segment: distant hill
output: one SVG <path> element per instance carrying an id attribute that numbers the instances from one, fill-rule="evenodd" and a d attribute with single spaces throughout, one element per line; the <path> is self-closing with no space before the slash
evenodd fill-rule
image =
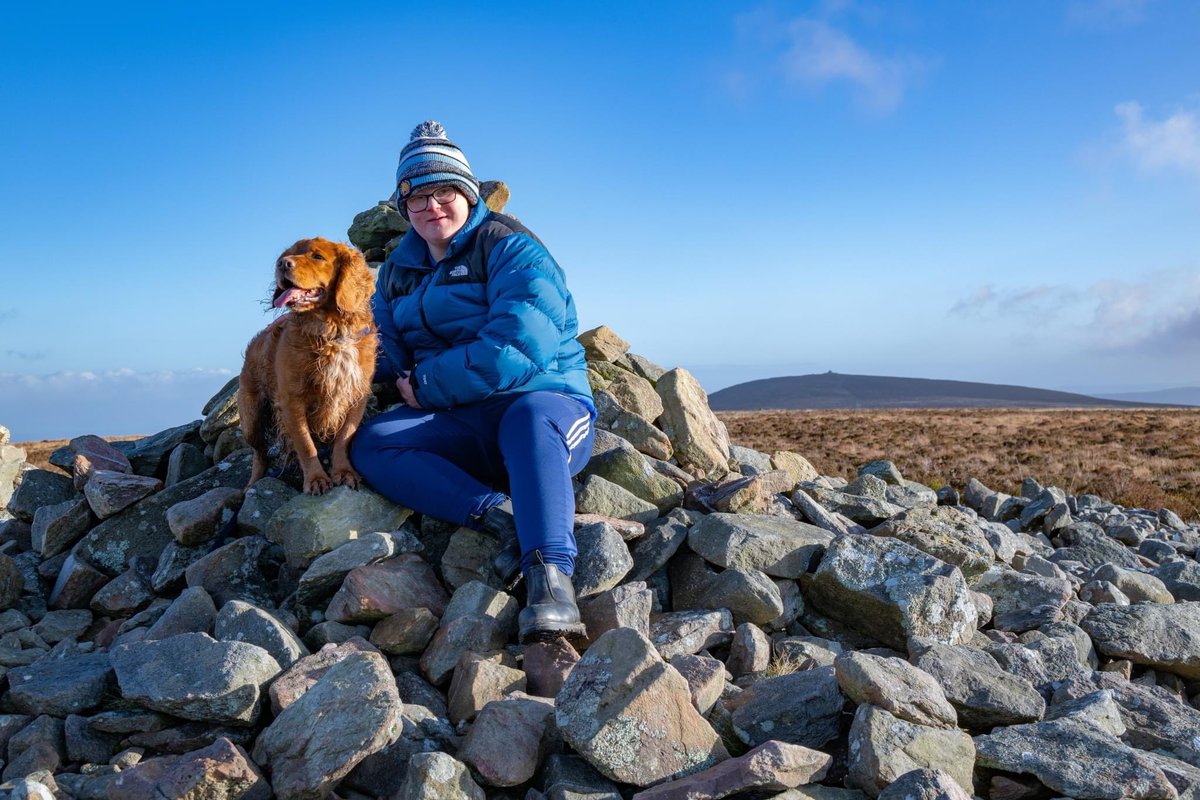
<path id="1" fill-rule="evenodd" d="M 1095 395 L 1100 398 L 1132 402 L 1195 406 L 1200 406 L 1200 387 L 1178 387 L 1156 391 L 1129 393 L 1106 393 Z"/>
<path id="2" fill-rule="evenodd" d="M 1157 403 L 1106 399 L 1079 394 L 1018 386 L 945 380 L 854 375 L 827 373 L 756 380 L 721 389 L 708 397 L 713 410 L 878 408 L 976 408 L 999 407 L 1044 408 L 1107 408 L 1140 407 L 1163 404 Z"/>

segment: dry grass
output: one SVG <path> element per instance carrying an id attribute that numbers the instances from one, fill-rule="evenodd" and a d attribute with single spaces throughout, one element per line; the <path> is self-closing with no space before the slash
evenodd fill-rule
<path id="1" fill-rule="evenodd" d="M 1017 494 L 1022 478 L 1031 476 L 1044 485 L 1055 485 L 1073 494 L 1089 492 L 1122 505 L 1155 509 L 1166 506 L 1187 519 L 1200 519 L 1200 409 L 1145 410 L 1005 409 L 928 409 L 924 410 L 842 410 L 721 412 L 717 415 L 727 424 L 732 442 L 766 452 L 784 449 L 803 453 L 822 474 L 855 477 L 859 465 L 882 457 L 894 462 L 905 476 L 936 488 L 950 484 L 961 490 L 972 476 L 996 490 Z"/>
<path id="2" fill-rule="evenodd" d="M 57 440 L 46 440 L 27 442 L 13 442 L 12 444 L 25 450 L 27 463 L 43 469 L 58 470 L 50 465 L 49 458 L 54 451 L 68 444 L 69 439 L 59 439 Z M 143 436 L 130 436 L 102 437 L 107 441 L 123 441 L 143 438 Z"/>

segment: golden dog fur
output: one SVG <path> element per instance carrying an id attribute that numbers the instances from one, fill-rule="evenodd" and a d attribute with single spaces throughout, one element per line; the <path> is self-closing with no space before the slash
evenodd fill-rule
<path id="1" fill-rule="evenodd" d="M 288 313 L 271 323 L 248 344 L 241 374 L 238 401 L 242 432 L 255 453 L 249 486 L 264 476 L 267 466 L 268 433 L 273 418 L 285 453 L 294 452 L 302 469 L 304 490 L 310 494 L 323 494 L 335 485 L 358 486 L 360 478 L 349 462 L 348 443 L 363 419 L 375 367 L 377 339 L 370 306 L 374 282 L 360 251 L 348 245 L 317 238 L 300 240 L 281 254 L 275 265 L 276 287 L 273 304 L 277 307 L 288 306 Z M 315 440 L 332 441 L 331 477 L 318 458 Z"/>

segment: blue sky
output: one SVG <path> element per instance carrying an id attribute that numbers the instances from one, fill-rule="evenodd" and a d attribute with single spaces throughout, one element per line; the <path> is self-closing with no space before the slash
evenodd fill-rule
<path id="1" fill-rule="evenodd" d="M 0 14 L 0 147 L 5 155 L 0 193 L 0 421 L 20 440 L 98 433 L 148 433 L 196 418 L 204 401 L 239 369 L 244 345 L 271 318 L 264 306 L 277 253 L 300 237 L 344 238 L 352 216 L 391 193 L 396 157 L 416 122 L 438 118 L 469 157 L 478 177 L 509 182 L 512 211 L 537 232 L 566 270 L 584 328 L 607 323 L 655 362 L 692 369 L 710 391 L 745 379 L 823 371 L 988 381 L 1091 391 L 1138 390 L 1197 384 L 1200 345 L 1200 4 L 1164 0 L 975 3 L 971 2 L 478 3 L 202 3 L 8 4 Z"/>

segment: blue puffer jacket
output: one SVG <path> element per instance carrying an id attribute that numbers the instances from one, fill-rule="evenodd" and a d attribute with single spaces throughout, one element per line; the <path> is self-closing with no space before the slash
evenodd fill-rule
<path id="1" fill-rule="evenodd" d="M 566 287 L 564 273 L 538 239 L 515 219 L 490 211 L 483 202 L 478 202 L 461 230 L 453 238 L 442 261 L 431 265 L 427 246 L 414 229 L 408 232 L 380 269 L 372 305 L 382 348 L 376 380 L 394 380 L 400 371 L 415 369 L 418 401 L 426 408 L 448 408 L 474 402 L 498 393 L 552 390 L 575 396 L 594 411 L 582 346 L 576 341 L 577 319 L 572 296 Z"/>

